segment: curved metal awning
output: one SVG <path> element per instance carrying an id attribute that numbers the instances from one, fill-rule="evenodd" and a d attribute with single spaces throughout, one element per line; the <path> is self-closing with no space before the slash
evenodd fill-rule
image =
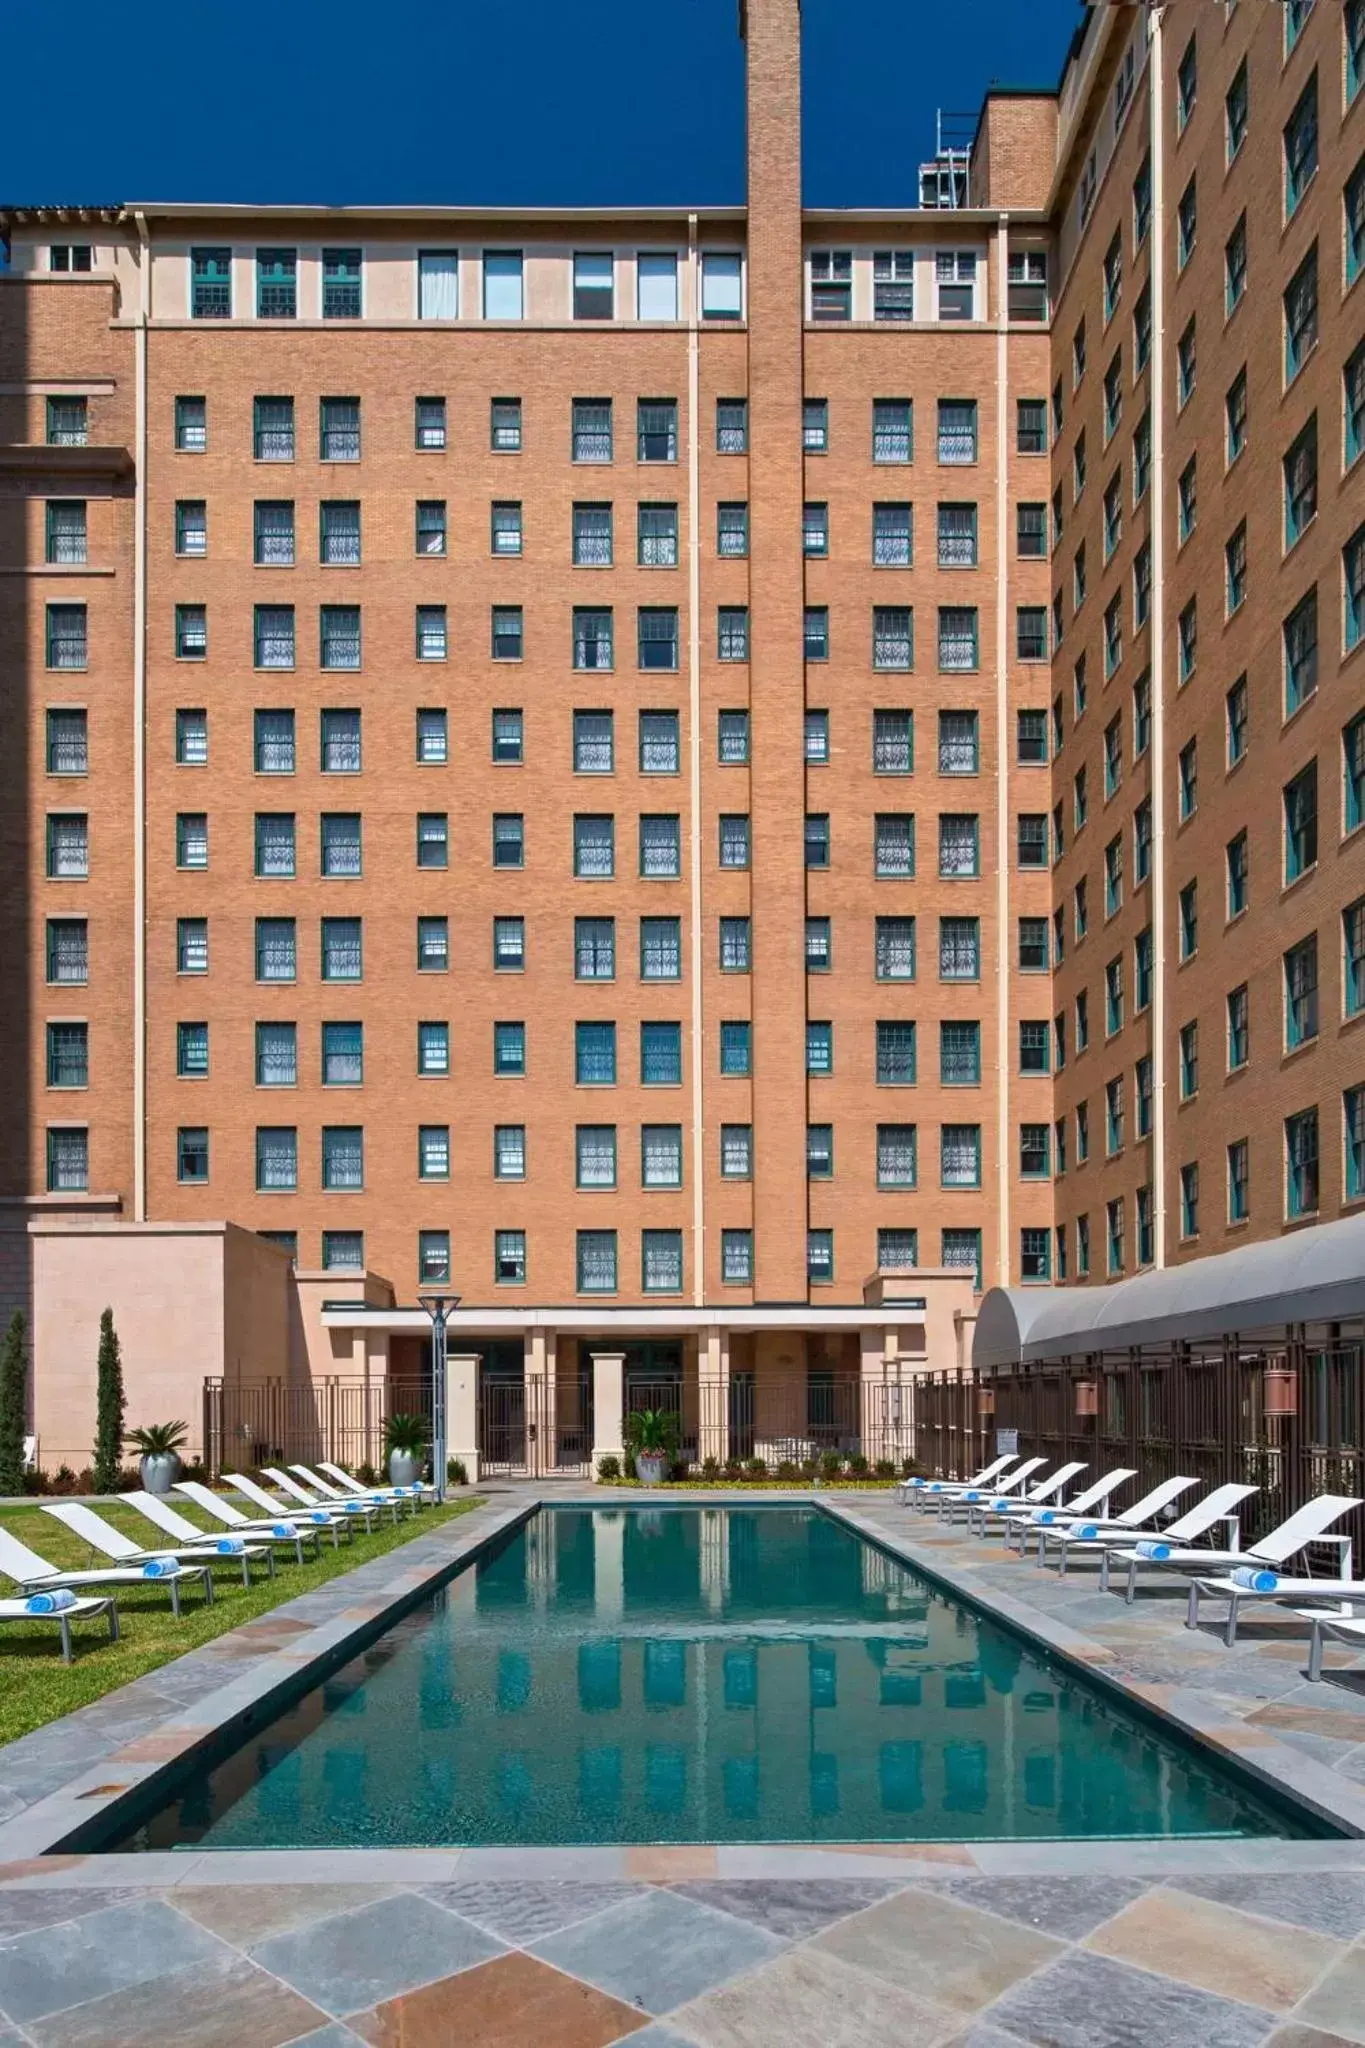
<path id="1" fill-rule="evenodd" d="M 1365 1213 L 1098 1288 L 992 1289 L 983 1298 L 973 1342 L 973 1366 L 979 1371 L 1098 1351 L 1216 1339 L 1230 1332 L 1276 1331 L 1291 1323 L 1319 1323 L 1365 1317 Z"/>

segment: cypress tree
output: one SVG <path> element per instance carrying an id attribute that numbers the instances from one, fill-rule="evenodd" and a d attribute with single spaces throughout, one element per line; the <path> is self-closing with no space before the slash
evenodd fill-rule
<path id="1" fill-rule="evenodd" d="M 111 1493 L 116 1490 L 121 1472 L 124 1441 L 125 1400 L 119 1342 L 114 1326 L 112 1309 L 107 1307 L 101 1314 L 97 1372 L 97 1426 L 93 1465 L 93 1489 L 98 1494 Z"/>
<path id="2" fill-rule="evenodd" d="M 26 1325 L 23 1312 L 15 1311 L 0 1349 L 0 1496 L 17 1496 L 24 1492 L 23 1448 L 26 1423 L 27 1360 L 25 1346 Z"/>

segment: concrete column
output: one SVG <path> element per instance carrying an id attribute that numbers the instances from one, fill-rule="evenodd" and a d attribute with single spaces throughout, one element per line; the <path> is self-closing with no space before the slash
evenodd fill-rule
<path id="1" fill-rule="evenodd" d="M 480 1358 L 478 1353 L 447 1353 L 447 1415 L 448 1455 L 464 1462 L 471 1485 L 478 1482 L 479 1476 L 479 1433 L 478 1397 Z"/>
<path id="2" fill-rule="evenodd" d="M 594 1439 L 592 1455 L 594 1470 L 601 1458 L 607 1456 L 623 1457 L 624 1374 L 625 1354 L 621 1351 L 594 1351 L 590 1354 L 592 1362 L 593 1387 Z"/>
<path id="3" fill-rule="evenodd" d="M 729 1586 L 729 1518 L 727 1514 L 714 1510 L 703 1510 L 700 1519 L 700 1574 L 702 1595 L 710 1611 L 718 1615 L 723 1613 Z"/>
<path id="4" fill-rule="evenodd" d="M 701 1461 L 712 1456 L 723 1464 L 730 1454 L 729 1405 L 730 1370 L 729 1331 L 714 1325 L 703 1334 L 698 1345 L 699 1399 L 698 1457 Z"/>
<path id="5" fill-rule="evenodd" d="M 625 1514 L 619 1511 L 606 1510 L 595 1513 L 593 1519 L 595 1617 L 602 1626 L 621 1621 L 624 1607 L 624 1544 Z"/>
<path id="6" fill-rule="evenodd" d="M 863 1455 L 872 1462 L 895 1454 L 888 1446 L 892 1432 L 890 1428 L 890 1394 L 886 1383 L 893 1377 L 896 1335 L 893 1329 L 865 1328 L 859 1332 L 860 1358 L 860 1429 Z"/>

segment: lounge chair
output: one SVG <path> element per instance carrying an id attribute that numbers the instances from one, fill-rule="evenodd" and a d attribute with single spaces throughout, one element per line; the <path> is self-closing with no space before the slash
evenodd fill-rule
<path id="1" fill-rule="evenodd" d="M 921 1506 L 932 1506 L 938 1518 L 942 1519 L 946 1508 L 951 1519 L 952 1510 L 961 1503 L 988 1500 L 1012 1494 L 1020 1498 L 1019 1490 L 1047 1465 L 1047 1458 L 1035 1457 L 1026 1460 L 1012 1471 L 985 1487 L 959 1485 L 946 1488 L 930 1499 L 920 1498 Z"/>
<path id="2" fill-rule="evenodd" d="M 0 1598 L 0 1621 L 46 1619 L 55 1620 L 60 1628 L 62 1661 L 69 1664 L 73 1660 L 72 1620 L 92 1617 L 102 1613 L 107 1615 L 111 1641 L 119 1638 L 117 1610 L 113 1596 L 80 1597 L 65 1587 L 33 1593 L 22 1599 Z"/>
<path id="3" fill-rule="evenodd" d="M 42 1510 L 117 1564 L 136 1565 L 163 1559 L 211 1566 L 226 1563 L 240 1568 L 244 1585 L 249 1587 L 251 1562 L 266 1553 L 259 1548 L 249 1549 L 242 1539 L 212 1537 L 195 1530 L 192 1544 L 153 1549 L 141 1546 L 84 1504 L 70 1502 L 42 1502 Z"/>
<path id="4" fill-rule="evenodd" d="M 1245 1602 L 1262 1600 L 1283 1601 L 1319 1598 L 1337 1605 L 1341 1614 L 1350 1615 L 1355 1604 L 1365 1604 L 1365 1580 L 1351 1578 L 1352 1548 L 1349 1538 L 1318 1537 L 1312 1541 L 1338 1543 L 1341 1572 L 1337 1578 L 1283 1573 L 1268 1565 L 1238 1565 L 1227 1577 L 1197 1578 L 1191 1582 L 1186 1626 L 1198 1628 L 1201 1597 L 1225 1599 L 1229 1605 L 1224 1632 L 1224 1645 L 1231 1647 L 1235 1644 L 1240 1606 Z"/>
<path id="5" fill-rule="evenodd" d="M 270 1578 L 275 1574 L 274 1550 L 270 1542 L 249 1541 L 243 1536 L 202 1530 L 170 1506 L 163 1497 L 143 1490 L 121 1496 L 122 1501 L 182 1547 L 182 1554 L 202 1555 L 224 1561 L 236 1558 L 241 1560 L 243 1583 L 249 1587 L 251 1562 L 264 1556 Z"/>
<path id="6" fill-rule="evenodd" d="M 180 1590 L 182 1582 L 198 1580 L 203 1586 L 206 1604 L 212 1604 L 212 1578 L 207 1564 L 177 1564 L 173 1560 L 148 1558 L 142 1565 L 66 1571 L 54 1567 L 7 1530 L 0 1528 L 0 1572 L 14 1581 L 26 1596 L 36 1592 L 109 1585 L 166 1586 L 174 1616 L 180 1617 Z"/>
<path id="7" fill-rule="evenodd" d="M 337 1523 L 330 1518 L 288 1517 L 281 1515 L 270 1521 L 255 1521 L 245 1515 L 238 1507 L 199 1482 L 179 1481 L 175 1489 L 224 1526 L 245 1538 L 292 1544 L 299 1564 L 304 1563 L 304 1544 L 311 1539 L 315 1555 L 320 1555 L 320 1543 L 323 1525 L 331 1530 L 334 1547 L 338 1547 Z"/>
<path id="8" fill-rule="evenodd" d="M 1275 1529 L 1245 1548 L 1225 1551 L 1187 1546 L 1169 1529 L 1162 1538 L 1142 1541 L 1132 1550 L 1119 1551 L 1118 1557 L 1131 1565 L 1129 1584 L 1132 1588 L 1135 1570 L 1143 1565 L 1198 1576 L 1208 1567 L 1234 1569 L 1244 1566 L 1274 1570 L 1313 1543 L 1332 1544 L 1343 1552 L 1343 1578 L 1350 1578 L 1350 1538 L 1325 1534 L 1330 1525 L 1362 1503 L 1353 1497 L 1323 1495 L 1304 1505 Z"/>
<path id="9" fill-rule="evenodd" d="M 1120 1532 L 1101 1532 L 1094 1540 L 1101 1550 L 1100 1590 L 1111 1590 L 1111 1566 L 1115 1558 L 1126 1565 L 1125 1601 L 1130 1605 L 1134 1601 L 1137 1575 L 1145 1564 L 1155 1568 L 1170 1549 L 1192 1544 L 1221 1524 L 1227 1531 L 1226 1547 L 1213 1553 L 1215 1559 L 1231 1558 L 1240 1550 L 1240 1506 L 1260 1489 L 1255 1485 L 1225 1482 L 1157 1535 L 1139 1539 L 1135 1547 L 1127 1548 L 1128 1536 Z"/>
<path id="10" fill-rule="evenodd" d="M 360 1494 L 373 1490 L 381 1492 L 390 1491 L 404 1498 L 411 1498 L 419 1508 L 426 1494 L 435 1495 L 435 1488 L 431 1483 L 421 1480 L 410 1486 L 392 1486 L 388 1488 L 367 1489 L 353 1476 L 337 1465 L 326 1461 L 320 1461 L 317 1470 L 326 1475 L 345 1493 Z M 303 1472 L 306 1468 L 294 1466 L 293 1470 Z"/>
<path id="11" fill-rule="evenodd" d="M 1136 1476 L 1135 1468 L 1114 1468 L 1063 1504 L 1035 1506 L 1026 1501 L 1011 1504 L 1003 1517 L 1005 1545 L 1010 1548 L 1012 1536 L 1018 1536 L 1021 1557 L 1027 1553 L 1027 1536 L 1039 1527 L 1055 1525 L 1069 1526 L 1071 1522 L 1107 1513 L 1114 1493 Z"/>
<path id="12" fill-rule="evenodd" d="M 1000 1455 L 973 1477 L 961 1481 L 933 1480 L 918 1476 L 907 1477 L 898 1482 L 896 1490 L 905 1501 L 913 1495 L 927 1492 L 936 1494 L 965 1487 L 977 1487 L 999 1482 L 1008 1466 L 1017 1462 L 1018 1452 Z M 336 1467 L 324 1466 L 324 1470 L 336 1472 Z"/>
<path id="13" fill-rule="evenodd" d="M 1024 1505 L 1031 1507 L 1042 1505 L 1058 1497 L 1085 1468 L 1084 1461 L 1074 1461 L 1062 1466 L 1032 1487 L 1019 1499 L 1011 1500 L 1007 1493 L 996 1496 L 988 1493 L 984 1499 L 966 1502 L 968 1524 L 978 1536 L 985 1534 L 988 1522 L 1002 1519 L 1011 1509 Z"/>
<path id="14" fill-rule="evenodd" d="M 1307 1677 L 1312 1682 L 1318 1682 L 1322 1675 L 1323 1652 L 1326 1639 L 1332 1637 L 1359 1649 L 1365 1649 L 1365 1619 L 1330 1613 L 1319 1609 L 1299 1609 L 1300 1616 L 1313 1624 Z"/>
<path id="15" fill-rule="evenodd" d="M 366 1500 L 356 1500 L 346 1497 L 328 1500 L 308 1492 L 295 1478 L 277 1468 L 262 1468 L 264 1475 L 301 1506 L 311 1509 L 323 1509 L 343 1517 L 358 1517 L 364 1520 L 367 1532 L 373 1527 L 374 1517 L 388 1504 Z M 393 1518 L 397 1520 L 396 1505 Z"/>
<path id="16" fill-rule="evenodd" d="M 367 1489 L 356 1495 L 343 1492 L 333 1484 L 322 1480 L 305 1467 L 293 1464 L 289 1469 L 294 1476 L 312 1490 L 315 1498 L 319 1498 L 323 1504 L 343 1509 L 362 1504 L 377 1508 L 389 1509 L 397 1524 L 400 1506 L 408 1504 L 392 1489 Z"/>
<path id="17" fill-rule="evenodd" d="M 277 1519 L 294 1520 L 303 1519 L 319 1527 L 327 1527 L 332 1531 L 335 1548 L 337 1531 L 344 1526 L 348 1531 L 348 1540 L 353 1540 L 353 1522 L 334 1508 L 329 1509 L 315 1502 L 306 1507 L 295 1501 L 282 1503 L 248 1476 L 240 1473 L 224 1473 L 223 1478 L 264 1513 Z"/>
<path id="18" fill-rule="evenodd" d="M 1037 1561 L 1040 1568 L 1046 1563 L 1049 1544 L 1058 1545 L 1061 1575 L 1065 1575 L 1069 1555 L 1074 1547 L 1079 1555 L 1092 1551 L 1098 1556 L 1107 1540 L 1121 1541 L 1152 1525 L 1180 1496 L 1199 1483 L 1196 1476 L 1178 1475 L 1162 1482 L 1122 1512 L 1111 1517 L 1082 1514 L 1074 1517 L 1052 1516 L 1045 1510 L 1036 1516 L 1030 1532 L 1038 1536 Z"/>

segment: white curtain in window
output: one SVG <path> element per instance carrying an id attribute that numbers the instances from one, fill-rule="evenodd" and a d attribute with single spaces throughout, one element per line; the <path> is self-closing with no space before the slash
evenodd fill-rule
<path id="1" fill-rule="evenodd" d="M 672 253 L 659 254 L 641 254 L 637 260 L 638 292 L 637 296 L 638 318 L 643 321 L 674 321 L 678 318 L 677 255 Z"/>
<path id="2" fill-rule="evenodd" d="M 435 320 L 454 320 L 458 313 L 458 253 L 451 251 L 423 252 L 419 257 L 419 318 Z"/>

